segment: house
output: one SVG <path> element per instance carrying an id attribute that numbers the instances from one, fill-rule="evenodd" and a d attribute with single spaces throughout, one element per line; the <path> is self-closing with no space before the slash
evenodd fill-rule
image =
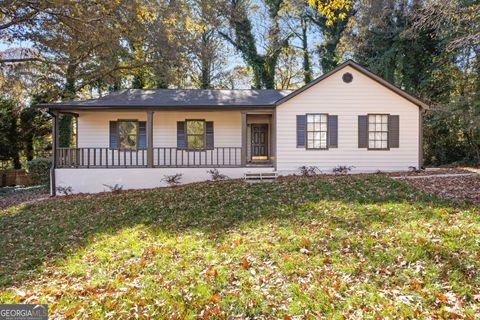
<path id="1" fill-rule="evenodd" d="M 168 89 L 146 90 L 133 89 L 120 91 L 92 100 L 44 104 L 53 117 L 54 164 L 52 170 L 52 194 L 59 187 L 71 187 L 73 192 L 100 192 L 106 190 L 105 185 L 120 185 L 127 189 L 165 186 L 164 176 L 179 173 L 183 174 L 182 182 L 186 183 L 210 179 L 209 168 L 217 168 L 221 173 L 233 178 L 243 177 L 247 172 L 260 173 L 277 172 L 280 176 L 295 173 L 302 166 L 316 166 L 324 172 L 330 172 L 339 165 L 354 166 L 354 172 L 395 171 L 422 166 L 422 112 L 429 106 L 350 60 L 296 91 L 276 90 L 174 90 Z M 68 148 L 58 147 L 58 118 L 63 112 L 76 117 L 77 131 L 76 146 Z"/>

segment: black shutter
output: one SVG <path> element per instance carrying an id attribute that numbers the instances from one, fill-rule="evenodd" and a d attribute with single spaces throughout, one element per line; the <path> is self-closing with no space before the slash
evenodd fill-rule
<path id="1" fill-rule="evenodd" d="M 358 148 L 368 148 L 368 116 L 366 115 L 361 115 L 363 116 L 358 116 Z"/>
<path id="2" fill-rule="evenodd" d="M 117 121 L 110 121 L 109 126 L 109 148 L 112 149 L 118 149 L 118 128 Z"/>
<path id="3" fill-rule="evenodd" d="M 328 115 L 328 129 L 327 127 L 328 133 L 328 147 L 331 148 L 337 148 L 338 146 L 338 116 L 336 115 Z"/>
<path id="4" fill-rule="evenodd" d="M 180 149 L 185 149 L 186 146 L 185 141 L 185 122 L 183 121 L 178 121 L 177 124 L 177 148 Z"/>
<path id="5" fill-rule="evenodd" d="M 213 122 L 211 121 L 207 121 L 206 123 L 205 121 L 206 129 L 206 149 L 214 149 L 214 129 Z"/>
<path id="6" fill-rule="evenodd" d="M 145 149 L 147 148 L 146 137 L 146 122 L 144 121 L 139 121 L 139 130 L 138 135 L 139 133 L 138 142 L 138 148 L 141 149 Z"/>
<path id="7" fill-rule="evenodd" d="M 399 148 L 399 116 L 397 115 L 389 115 L 388 122 L 388 130 L 389 148 Z"/>
<path id="8" fill-rule="evenodd" d="M 306 119 L 306 115 L 297 115 L 296 118 L 297 141 L 297 147 L 305 147 L 305 131 Z"/>

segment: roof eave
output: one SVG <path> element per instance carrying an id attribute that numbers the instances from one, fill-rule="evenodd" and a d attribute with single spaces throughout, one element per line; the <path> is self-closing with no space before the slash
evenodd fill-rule
<path id="1" fill-rule="evenodd" d="M 38 104 L 34 106 L 41 108 L 47 108 L 51 110 L 60 110 L 64 109 L 73 110 L 82 110 L 87 111 L 117 109 L 185 109 L 217 109 L 220 111 L 223 109 L 248 108 L 273 108 L 276 106 L 275 103 L 267 104 L 257 104 L 253 105 L 239 104 L 209 105 L 87 105 L 89 106 L 82 105 L 46 103 Z"/>

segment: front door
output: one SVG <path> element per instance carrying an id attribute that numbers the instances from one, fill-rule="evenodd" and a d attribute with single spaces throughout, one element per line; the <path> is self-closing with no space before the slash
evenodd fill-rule
<path id="1" fill-rule="evenodd" d="M 251 124 L 251 160 L 268 160 L 268 124 Z"/>

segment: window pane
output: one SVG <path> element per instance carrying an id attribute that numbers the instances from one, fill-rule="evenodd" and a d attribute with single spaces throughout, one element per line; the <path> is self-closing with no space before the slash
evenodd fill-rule
<path id="1" fill-rule="evenodd" d="M 307 131 L 313 131 L 314 129 L 314 124 L 312 123 L 307 123 Z"/>
<path id="2" fill-rule="evenodd" d="M 320 132 L 315 132 L 314 135 L 314 139 L 316 140 L 320 140 Z"/>
<path id="3" fill-rule="evenodd" d="M 204 121 L 187 121 L 187 134 L 204 134 Z"/>
<path id="4" fill-rule="evenodd" d="M 137 123 L 133 121 L 120 121 L 118 122 L 119 128 L 119 132 L 121 135 L 136 134 L 136 127 Z"/>
<path id="5" fill-rule="evenodd" d="M 375 121 L 375 115 L 369 115 L 369 123 L 374 123 Z"/>
<path id="6" fill-rule="evenodd" d="M 388 131 L 388 125 L 389 124 L 386 123 L 382 124 L 382 131 Z"/>
<path id="7" fill-rule="evenodd" d="M 314 129 L 315 131 L 319 131 L 320 129 L 320 123 L 318 122 L 317 121 L 314 125 Z"/>
<path id="8" fill-rule="evenodd" d="M 382 120 L 382 116 L 380 115 L 376 115 L 375 122 L 377 123 L 381 123 Z"/>
<path id="9" fill-rule="evenodd" d="M 314 115 L 307 115 L 307 122 L 314 122 Z"/>
<path id="10" fill-rule="evenodd" d="M 321 132 L 321 139 L 322 141 L 326 141 L 327 139 L 327 133 L 325 132 Z"/>
<path id="11" fill-rule="evenodd" d="M 313 141 L 311 140 L 309 140 L 307 146 L 309 148 L 313 148 Z"/>
<path id="12" fill-rule="evenodd" d="M 381 131 L 382 127 L 381 123 L 376 123 L 375 128 L 376 131 Z"/>
<path id="13" fill-rule="evenodd" d="M 314 121 L 316 122 L 320 122 L 320 115 L 314 115 L 314 119 L 316 119 Z"/>
<path id="14" fill-rule="evenodd" d="M 326 124 L 327 120 L 327 115 L 323 114 L 322 116 L 321 114 L 321 122 L 325 122 Z"/>
<path id="15" fill-rule="evenodd" d="M 381 139 L 385 141 L 389 138 L 387 138 L 387 132 L 386 134 L 385 132 L 381 134 Z"/>
<path id="16" fill-rule="evenodd" d="M 321 141 L 321 148 L 326 148 L 327 146 L 327 142 L 325 141 Z"/>
<path id="17" fill-rule="evenodd" d="M 190 149 L 203 149 L 204 147 L 204 136 L 202 135 L 189 135 L 187 138 L 187 148 Z"/>
<path id="18" fill-rule="evenodd" d="M 375 149 L 375 144 L 374 140 L 370 140 L 369 143 L 369 148 L 373 149 L 374 147 Z"/>
<path id="19" fill-rule="evenodd" d="M 375 133 L 374 132 L 370 132 L 369 135 L 369 140 L 374 140 L 375 136 Z"/>
<path id="20" fill-rule="evenodd" d="M 387 146 L 388 142 L 386 141 L 382 141 L 381 144 L 381 148 L 387 148 Z"/>
<path id="21" fill-rule="evenodd" d="M 132 149 L 136 148 L 137 144 L 137 129 L 138 123 L 135 121 L 120 121 L 119 120 L 118 125 L 119 145 L 121 149 Z"/>
<path id="22" fill-rule="evenodd" d="M 382 115 L 382 123 L 387 123 L 388 121 L 388 115 Z"/>
<path id="23" fill-rule="evenodd" d="M 375 148 L 381 148 L 382 146 L 382 142 L 381 141 L 377 141 L 376 139 L 375 144 Z"/>
<path id="24" fill-rule="evenodd" d="M 314 148 L 320 148 L 320 141 L 319 140 L 315 140 L 314 143 Z"/>
<path id="25" fill-rule="evenodd" d="M 327 124 L 326 123 L 322 123 L 320 129 L 322 131 L 327 131 Z"/>

